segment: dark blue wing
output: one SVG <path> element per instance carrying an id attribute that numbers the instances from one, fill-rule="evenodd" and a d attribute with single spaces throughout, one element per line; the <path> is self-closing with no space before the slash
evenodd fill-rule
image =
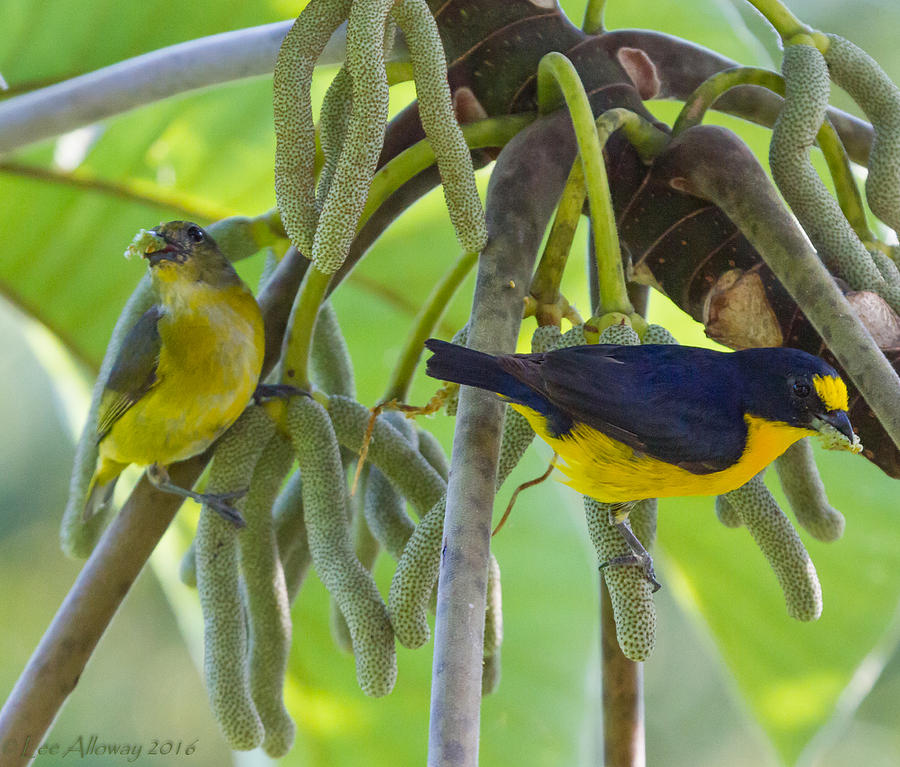
<path id="1" fill-rule="evenodd" d="M 120 417 L 149 391 L 156 382 L 161 342 L 158 329 L 158 321 L 162 313 L 161 307 L 153 306 L 145 312 L 124 339 L 105 386 L 98 412 L 97 441 L 101 441 Z"/>
<path id="2" fill-rule="evenodd" d="M 646 454 L 697 473 L 708 473 L 724 469 L 736 462 L 743 452 L 747 433 L 742 404 L 742 391 L 734 360 L 726 353 L 681 346 L 626 346 L 592 345 L 557 350 L 540 355 L 516 355 L 500 358 L 501 367 L 547 399 L 549 424 L 563 434 L 575 422 L 583 423 Z"/>

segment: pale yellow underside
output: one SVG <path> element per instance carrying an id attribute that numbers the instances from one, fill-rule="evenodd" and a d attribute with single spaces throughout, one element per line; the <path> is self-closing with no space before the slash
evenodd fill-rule
<path id="1" fill-rule="evenodd" d="M 220 290 L 200 282 L 184 285 L 169 285 L 162 303 L 168 311 L 158 322 L 162 343 L 156 383 L 150 391 L 122 415 L 99 445 L 102 464 L 97 476 L 115 471 L 115 464 L 167 464 L 185 459 L 201 452 L 234 422 L 246 406 L 257 384 L 264 352 L 263 324 L 258 306 L 245 286 L 236 284 Z"/>
<path id="2" fill-rule="evenodd" d="M 747 445 L 740 460 L 730 468 L 709 474 L 696 474 L 642 453 L 585 425 L 576 425 L 571 433 L 562 438 L 547 436 L 546 419 L 534 410 L 512 403 L 514 409 L 523 414 L 537 434 L 552 447 L 561 459 L 557 467 L 569 479 L 566 483 L 580 493 L 607 503 L 617 503 L 657 497 L 704 495 L 719 495 L 742 486 L 798 440 L 815 432 L 751 416 L 744 416 L 748 426 Z"/>

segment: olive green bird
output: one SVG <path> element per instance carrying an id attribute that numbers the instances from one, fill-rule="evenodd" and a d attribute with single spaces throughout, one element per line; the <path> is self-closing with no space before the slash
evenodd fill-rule
<path id="1" fill-rule="evenodd" d="M 143 257 L 147 259 L 155 302 L 127 333 L 106 381 L 99 406 L 96 431 L 99 459 L 88 493 L 84 518 L 88 518 L 109 502 L 117 478 L 129 463 L 148 467 L 148 479 L 160 489 L 205 502 L 231 521 L 242 525 L 241 517 L 227 502 L 238 494 L 202 495 L 170 483 L 166 466 L 201 453 L 238 418 L 254 394 L 261 371 L 264 351 L 263 323 L 258 303 L 208 233 L 192 222 L 175 221 L 163 224 L 143 235 Z"/>

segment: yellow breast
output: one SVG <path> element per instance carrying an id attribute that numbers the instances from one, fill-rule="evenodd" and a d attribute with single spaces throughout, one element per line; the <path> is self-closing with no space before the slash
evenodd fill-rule
<path id="1" fill-rule="evenodd" d="M 189 301 L 171 306 L 158 325 L 162 344 L 157 372 L 157 384 L 119 419 L 99 446 L 102 457 L 122 463 L 166 464 L 188 458 L 201 452 L 235 421 L 247 404 L 257 384 L 263 360 L 264 338 L 261 314 L 252 294 L 241 284 L 222 289 L 194 284 Z"/>
<path id="2" fill-rule="evenodd" d="M 748 429 L 747 443 L 740 459 L 728 469 L 708 474 L 697 474 L 642 453 L 583 424 L 576 425 L 570 433 L 560 438 L 550 436 L 546 427 L 546 418 L 533 410 L 512 403 L 513 408 L 522 413 L 539 436 L 552 447 L 562 460 L 558 467 L 568 478 L 567 484 L 580 493 L 607 503 L 618 503 L 656 497 L 703 495 L 720 495 L 742 486 L 798 440 L 815 432 L 751 416 L 744 416 Z"/>

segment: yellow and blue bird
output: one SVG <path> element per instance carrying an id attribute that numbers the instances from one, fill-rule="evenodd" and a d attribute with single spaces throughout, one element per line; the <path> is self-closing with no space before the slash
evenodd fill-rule
<path id="1" fill-rule="evenodd" d="M 262 315 L 256 300 L 207 232 L 192 222 L 171 221 L 144 234 L 140 251 L 147 260 L 155 302 L 128 332 L 105 382 L 99 406 L 96 433 L 100 458 L 89 489 L 84 516 L 89 517 L 109 501 L 117 478 L 129 463 L 148 467 L 148 478 L 158 488 L 203 501 L 239 525 L 240 517 L 228 504 L 229 497 L 198 494 L 170 483 L 166 466 L 201 453 L 238 418 L 256 390 L 265 352 Z"/>
<path id="2" fill-rule="evenodd" d="M 497 393 L 526 418 L 534 430 L 563 460 L 558 466 L 575 490 L 602 502 L 618 505 L 618 521 L 638 560 L 653 578 L 648 556 L 623 524 L 633 503 L 646 498 L 722 494 L 741 487 L 799 439 L 833 427 L 853 444 L 854 434 L 848 416 L 848 390 L 836 371 L 820 358 L 793 348 L 754 348 L 729 353 L 675 345 L 586 345 L 533 354 L 490 355 L 432 338 L 425 344 L 434 354 L 427 362 L 427 375 Z"/>
<path id="3" fill-rule="evenodd" d="M 575 490 L 605 503 L 623 503 L 656 497 L 723 494 L 743 485 L 798 440 L 830 425 L 852 441 L 854 436 L 847 412 L 847 388 L 837 372 L 821 359 L 800 350 L 788 348 L 756 348 L 729 353 L 674 345 L 584 345 L 535 354 L 490 355 L 431 338 L 425 345 L 435 354 L 427 361 L 428 376 L 485 389 L 500 394 L 565 461 L 561 468 Z"/>

